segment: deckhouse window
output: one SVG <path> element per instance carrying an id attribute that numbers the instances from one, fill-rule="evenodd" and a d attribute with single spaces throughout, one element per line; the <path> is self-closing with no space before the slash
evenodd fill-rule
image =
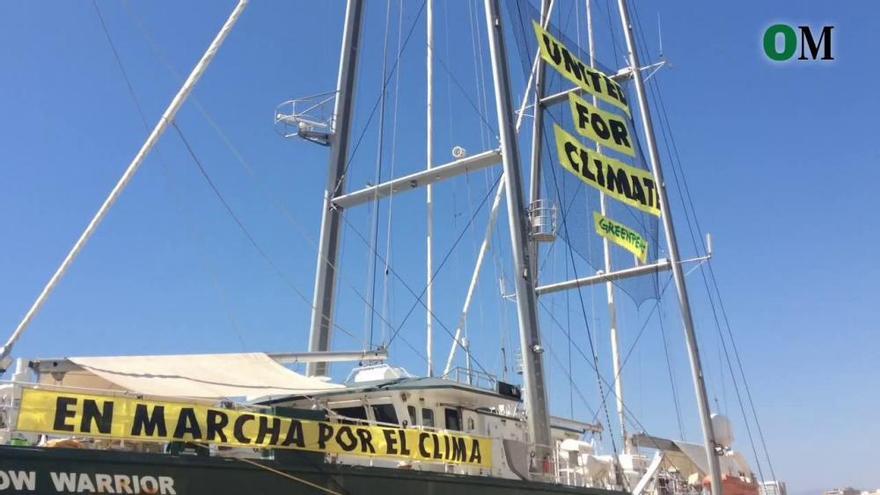
<path id="1" fill-rule="evenodd" d="M 422 408 L 422 426 L 427 427 L 435 427 L 434 416 L 434 410 L 427 408 Z"/>
<path id="2" fill-rule="evenodd" d="M 351 407 L 335 408 L 331 410 L 340 416 L 343 416 L 347 419 L 339 419 L 339 423 L 350 424 L 356 424 L 359 422 L 354 420 L 367 420 L 366 409 L 360 405 L 355 407 Z"/>
<path id="3" fill-rule="evenodd" d="M 398 419 L 393 405 L 389 404 L 383 404 L 379 405 L 371 405 L 375 421 L 381 423 L 398 424 Z"/>
<path id="4" fill-rule="evenodd" d="M 411 406 L 407 406 L 407 409 L 409 417 L 410 422 L 410 426 L 414 426 L 418 425 L 416 408 L 415 407 L 410 405 Z"/>
<path id="5" fill-rule="evenodd" d="M 448 430 L 461 431 L 461 418 L 458 410 L 453 408 L 445 408 L 445 428 Z"/>

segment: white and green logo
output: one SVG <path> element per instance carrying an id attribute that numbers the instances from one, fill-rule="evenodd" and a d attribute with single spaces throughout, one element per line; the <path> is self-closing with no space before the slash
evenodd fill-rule
<path id="1" fill-rule="evenodd" d="M 763 49 L 768 58 L 777 62 L 784 62 L 792 59 L 798 50 L 798 44 L 800 44 L 800 54 L 796 59 L 800 61 L 816 60 L 827 61 L 834 60 L 832 53 L 832 31 L 835 26 L 827 25 L 822 27 L 817 40 L 810 27 L 805 25 L 796 27 L 800 34 L 800 40 L 795 28 L 789 25 L 780 23 L 768 27 L 763 36 Z"/>

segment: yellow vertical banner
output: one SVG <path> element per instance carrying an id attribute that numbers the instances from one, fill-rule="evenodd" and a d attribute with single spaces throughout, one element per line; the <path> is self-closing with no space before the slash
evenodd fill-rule
<path id="1" fill-rule="evenodd" d="M 566 78 L 585 91 L 603 101 L 623 110 L 630 116 L 629 105 L 622 87 L 615 81 L 600 71 L 593 69 L 578 58 L 562 43 L 554 37 L 537 22 L 533 21 L 533 25 L 542 59 Z"/>
<path id="2" fill-rule="evenodd" d="M 645 170 L 622 163 L 585 146 L 574 136 L 567 132 L 558 125 L 554 125 L 558 159 L 563 167 L 584 182 L 613 198 L 637 209 L 656 216 L 660 216 L 659 195 L 652 174 Z"/>
<path id="3" fill-rule="evenodd" d="M 609 112 L 604 111 L 582 99 L 573 93 L 569 93 L 569 100 L 573 120 L 579 134 L 590 139 L 604 147 L 620 152 L 631 157 L 635 157 L 635 152 L 631 135 L 626 119 Z"/>

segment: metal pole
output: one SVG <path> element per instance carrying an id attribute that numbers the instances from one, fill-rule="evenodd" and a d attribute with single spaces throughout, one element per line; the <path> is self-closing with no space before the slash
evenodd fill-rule
<path id="1" fill-rule="evenodd" d="M 427 246 L 426 265 L 427 284 L 426 289 L 426 341 L 427 363 L 427 376 L 433 376 L 433 280 L 433 185 L 429 184 L 426 187 L 426 204 L 427 216 L 426 239 Z M 431 169 L 433 165 L 433 47 L 434 38 L 433 0 L 427 0 L 426 10 L 427 28 L 427 46 L 426 53 L 427 91 L 426 138 L 427 169 Z"/>
<path id="2" fill-rule="evenodd" d="M 312 353 L 313 352 L 297 353 L 270 353 L 266 355 L 277 362 L 284 365 L 292 364 L 307 363 L 315 361 L 330 362 L 375 361 L 386 361 L 388 358 L 388 353 L 386 349 L 376 349 L 378 350 L 355 351 L 332 351 Z"/>
<path id="3" fill-rule="evenodd" d="M 614 284 L 609 280 L 606 284 L 607 304 L 608 308 L 612 359 L 614 374 L 613 382 L 615 393 L 615 405 L 623 442 L 623 452 L 628 455 L 630 451 L 625 422 L 622 377 L 622 363 L 620 351 Z M 591 69 L 596 67 L 596 61 L 595 44 L 591 9 L 592 5 L 591 0 L 586 0 L 586 10 L 589 48 L 589 61 Z M 605 273 L 612 273 L 611 247 L 608 239 L 603 237 L 603 244 L 604 266 Z M 600 193 L 600 211 L 603 216 L 607 214 L 607 198 L 604 193 Z M 599 106 L 595 94 L 592 99 L 593 106 Z M 602 148 L 597 141 L 596 146 L 597 153 L 601 153 Z"/>
<path id="4" fill-rule="evenodd" d="M 154 146 L 159 140 L 203 74 L 243 12 L 249 0 L 240 0 L 234 9 L 165 111 L 136 155 L 99 209 L 18 325 L 6 343 L 0 350 L 0 367 L 5 368 L 2 363 L 10 354 L 14 345 L 21 336 L 67 271 L 136 173 Z"/>
<path id="5" fill-rule="evenodd" d="M 666 234 L 667 246 L 674 280 L 676 287 L 685 334 L 704 437 L 706 454 L 711 473 L 711 490 L 713 495 L 722 495 L 720 467 L 715 448 L 716 442 L 710 415 L 710 409 L 694 327 L 684 274 L 680 260 L 677 242 L 659 157 L 651 116 L 639 63 L 638 54 L 628 10 L 626 0 L 618 0 L 619 8 L 629 54 L 629 60 L 633 75 L 646 140 L 653 173 L 659 197 L 661 216 Z"/>
<path id="6" fill-rule="evenodd" d="M 457 348 L 461 346 L 467 353 L 467 348 L 461 338 L 462 327 L 465 323 L 480 274 L 486 253 L 491 246 L 491 238 L 500 208 L 501 200 L 505 193 L 505 181 L 502 174 L 491 207 L 485 235 L 477 258 L 464 304 L 444 371 L 444 376 L 451 371 Z M 539 49 L 535 55 L 535 62 L 533 63 L 517 116 L 515 131 L 519 134 L 524 117 L 528 99 L 538 66 L 540 55 Z M 546 27 L 554 5 L 554 0 L 550 0 L 546 16 L 542 26 Z M 470 360 L 470 355 L 468 351 L 468 360 Z"/>
<path id="7" fill-rule="evenodd" d="M 544 95 L 544 83 L 546 68 L 542 57 L 536 56 L 534 104 L 534 117 L 532 123 L 532 143 L 530 159 L 530 188 L 529 203 L 532 208 L 541 197 L 541 155 L 543 147 L 543 134 L 544 108 L 540 102 Z M 538 259 L 540 250 L 539 241 L 534 238 L 529 238 L 529 251 L 533 278 L 536 284 L 538 279 Z M 549 19 L 549 12 L 550 4 L 549 0 L 541 0 L 541 15 L 540 22 L 543 27 Z"/>
<path id="8" fill-rule="evenodd" d="M 320 237 L 319 241 L 309 346 L 310 351 L 324 352 L 330 350 L 330 342 L 335 299 L 337 268 L 341 238 L 341 225 L 343 210 L 333 205 L 332 199 L 345 191 L 345 179 L 352 124 L 360 39 L 364 7 L 362 0 L 348 0 L 342 43 L 333 121 L 333 132 L 330 137 L 330 154 L 328 180 L 324 197 Z M 307 364 L 307 374 L 311 376 L 328 374 L 329 363 L 316 362 Z"/>
<path id="9" fill-rule="evenodd" d="M 536 51 L 525 89 L 519 111 L 517 113 L 516 131 L 519 132 L 524 117 L 524 113 L 527 106 L 529 93 L 531 93 L 539 63 L 542 63 L 540 56 L 540 47 Z M 547 10 L 547 14 L 541 26 L 546 29 L 549 22 L 550 14 L 552 11 L 556 0 L 550 0 Z"/>
<path id="10" fill-rule="evenodd" d="M 516 284 L 516 297 L 521 348 L 523 355 L 523 377 L 526 395 L 530 440 L 535 446 L 535 451 L 538 467 L 552 457 L 548 406 L 539 330 L 536 297 L 528 252 L 528 220 L 523 196 L 518 145 L 513 121 L 508 67 L 498 0 L 485 0 L 485 13 L 491 58 L 498 125 L 506 187 L 507 206 Z"/>
<path id="11" fill-rule="evenodd" d="M 479 279 L 480 273 L 486 257 L 491 246 L 491 241 L 501 202 L 505 189 L 505 182 L 504 177 L 502 177 L 497 188 L 490 211 L 490 215 L 487 223 L 485 235 L 480 247 L 475 266 L 467 291 L 462 311 L 461 311 L 454 336 L 454 340 L 443 372 L 444 376 L 448 374 L 452 369 L 457 348 L 460 346 L 465 350 L 469 359 L 470 354 L 461 336 Z"/>
<path id="12" fill-rule="evenodd" d="M 625 422 L 622 377 L 622 363 L 620 349 L 614 286 L 612 282 L 606 282 L 607 305 L 608 305 L 612 361 L 614 372 L 614 382 L 616 410 L 623 442 L 623 452 L 628 455 L 630 450 Z M 610 254 L 610 246 L 608 240 L 603 239 L 603 249 L 605 257 L 605 267 L 606 273 L 610 273 L 612 269 Z M 601 214 L 606 215 L 606 198 L 602 194 L 601 203 Z"/>
<path id="13" fill-rule="evenodd" d="M 634 266 L 629 268 L 622 269 L 609 273 L 600 270 L 596 275 L 540 286 L 536 287 L 536 291 L 539 296 L 585 286 L 595 285 L 601 283 L 620 280 L 671 270 L 672 264 L 667 258 L 660 258 L 654 263 Z M 711 259 L 711 254 L 706 256 L 696 257 L 680 261 L 679 264 L 690 263 L 699 263 Z"/>
<path id="14" fill-rule="evenodd" d="M 349 209 L 364 203 L 412 191 L 418 188 L 465 174 L 477 171 L 499 164 L 501 160 L 500 151 L 496 149 L 482 152 L 474 155 L 456 159 L 448 163 L 436 166 L 429 170 L 421 170 L 404 176 L 393 178 L 376 185 L 371 185 L 333 198 L 333 204 L 344 209 Z"/>

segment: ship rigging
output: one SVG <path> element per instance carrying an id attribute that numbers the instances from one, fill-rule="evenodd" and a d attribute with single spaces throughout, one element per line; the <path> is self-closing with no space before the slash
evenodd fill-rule
<path id="1" fill-rule="evenodd" d="M 301 139 L 327 147 L 328 173 L 322 201 L 307 353 L 116 357 L 18 360 L 13 381 L 3 387 L 5 440 L 29 449 L 17 459 L 36 473 L 52 462 L 81 469 L 110 469 L 115 441 L 130 449 L 129 465 L 153 464 L 171 474 L 163 479 L 180 492 L 182 483 L 193 493 L 234 491 L 251 482 L 275 492 L 282 478 L 307 491 L 366 493 L 384 487 L 452 493 L 461 490 L 566 492 L 690 493 L 705 487 L 714 495 L 757 492 L 757 479 L 743 456 L 732 449 L 733 437 L 728 419 L 712 415 L 686 280 L 685 264 L 706 262 L 712 255 L 710 245 L 688 260 L 680 254 L 644 72 L 658 64 L 643 66 L 628 2 L 617 0 L 626 65 L 618 70 L 602 69 L 597 62 L 590 0 L 586 2 L 588 62 L 554 19 L 561 17 L 555 0 L 542 0 L 530 23 L 534 31 L 519 29 L 518 49 L 526 54 L 523 95 L 518 110 L 506 39 L 522 9 L 505 17 L 499 0 L 484 0 L 480 41 L 485 40 L 491 85 L 478 90 L 483 148 L 473 154 L 456 145 L 449 162 L 437 163 L 435 148 L 435 2 L 426 0 L 415 16 L 426 20 L 426 153 L 424 166 L 405 175 L 383 174 L 386 97 L 390 83 L 399 84 L 401 54 L 415 29 L 404 30 L 402 2 L 399 8 L 397 59 L 388 67 L 392 2 L 387 2 L 380 96 L 369 114 L 368 125 L 379 108 L 376 171 L 370 184 L 352 189 L 351 162 L 364 135 L 355 132 L 358 86 L 362 71 L 367 1 L 347 0 L 335 90 L 280 104 L 274 121 L 284 137 Z M 675 288 L 702 432 L 702 445 L 650 436 L 624 403 L 622 371 L 629 356 L 620 353 L 617 294 L 639 276 L 654 282 L 657 301 L 668 286 Z M 571 348 L 574 336 L 551 314 L 541 316 L 545 296 L 576 293 L 587 332 L 591 332 L 581 287 L 606 284 L 613 379 L 604 378 L 593 336 L 588 334 L 589 352 L 577 349 L 594 373 L 603 409 L 589 423 L 551 415 L 549 362 L 547 320 L 563 330 Z M 268 259 L 211 179 L 175 118 L 248 5 L 240 0 L 117 183 L 2 348 L 0 362 L 7 369 L 16 344 L 167 129 L 173 128 L 210 187 L 253 246 Z M 521 387 L 497 378 L 478 362 L 467 333 L 468 314 L 492 244 L 502 208 L 506 214 L 509 266 L 502 269 L 501 296 L 515 308 Z M 425 192 L 425 283 L 420 291 L 405 282 L 390 261 L 391 215 L 388 207 L 388 249 L 380 253 L 379 203 L 423 188 Z M 342 248 L 345 228 L 354 231 L 369 255 L 366 295 L 356 291 L 368 314 L 362 352 L 334 352 L 334 332 L 347 332 L 337 321 L 344 262 Z M 485 194 L 451 248 L 435 262 L 435 194 L 442 183 L 480 171 L 486 172 Z M 457 324 L 450 329 L 438 315 L 436 278 L 486 205 L 489 215 Z M 401 367 L 381 363 L 409 317 L 419 308 L 425 309 L 425 377 L 417 378 Z M 400 280 L 415 300 L 399 323 L 376 309 L 376 277 L 381 271 Z M 544 268 L 558 239 L 567 247 L 563 280 L 551 280 Z M 447 333 L 452 345 L 440 377 L 434 355 L 437 327 Z M 330 362 L 360 361 L 344 384 L 330 383 Z M 585 224 L 595 220 L 601 255 L 584 255 Z M 204 473 L 240 457 L 249 466 L 205 482 Z M 371 206 L 368 235 L 362 234 L 347 217 L 362 206 Z M 588 436 L 606 433 L 613 452 L 603 456 Z M 605 398 L 613 395 L 619 432 L 613 432 Z M 376 316 L 389 331 L 378 345 L 373 341 Z M 82 456 L 55 447 L 73 446 L 101 453 Z M 584 263 L 601 268 L 595 276 L 578 276 Z M 656 275 L 667 270 L 672 276 L 660 292 Z M 467 360 L 465 369 L 453 367 L 459 349 Z M 526 161 L 519 149 L 526 139 L 532 145 Z M 239 367 L 221 373 L 222 364 L 235 361 Z M 286 367 L 304 362 L 303 375 Z M 167 462 L 157 444 L 177 458 Z M 0 446 L 0 457 L 19 455 Z M 440 64 L 452 81 L 454 76 L 445 63 Z M 629 250 L 629 260 L 614 249 Z M 666 258 L 657 256 L 663 242 Z M 273 455 L 272 464 L 258 461 Z"/>

